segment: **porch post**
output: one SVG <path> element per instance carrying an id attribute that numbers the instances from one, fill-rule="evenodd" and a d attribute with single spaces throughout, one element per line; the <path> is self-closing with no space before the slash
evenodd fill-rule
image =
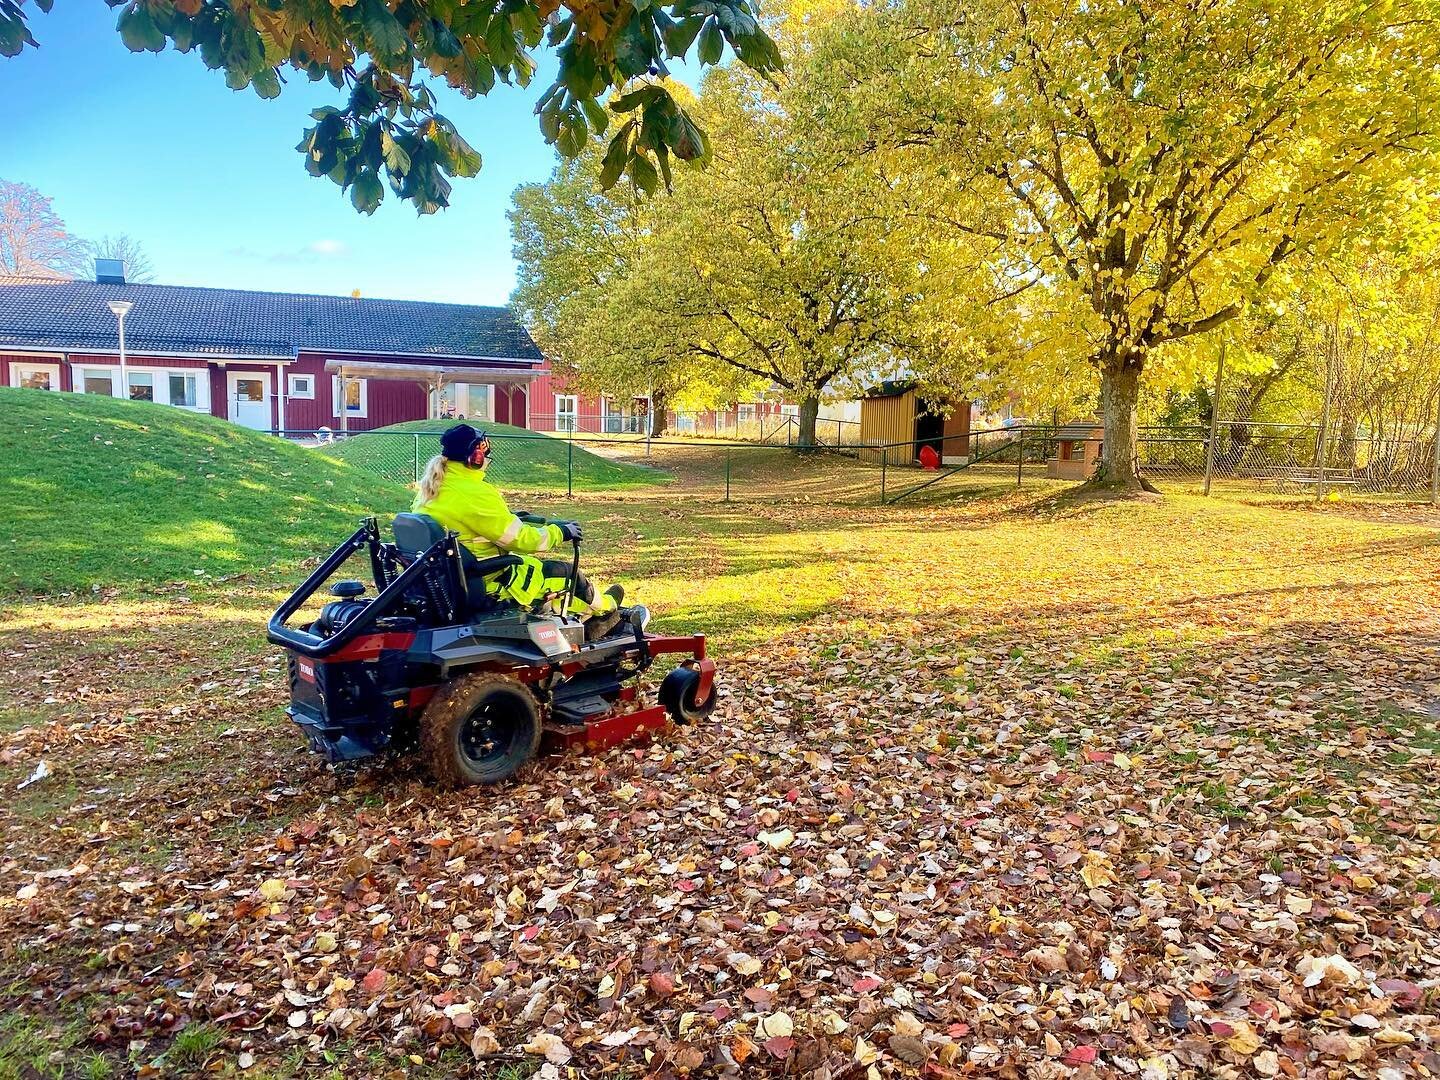
<path id="1" fill-rule="evenodd" d="M 340 418 L 340 429 L 342 433 L 348 433 L 348 378 L 343 371 L 338 376 L 339 399 L 338 404 L 338 410 Z"/>

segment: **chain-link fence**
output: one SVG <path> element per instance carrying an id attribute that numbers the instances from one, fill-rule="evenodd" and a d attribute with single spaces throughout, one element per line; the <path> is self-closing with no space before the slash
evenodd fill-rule
<path id="1" fill-rule="evenodd" d="M 667 411 L 663 429 L 651 430 L 649 417 L 640 411 L 595 413 L 536 413 L 527 422 L 534 431 L 564 435 L 619 436 L 649 436 L 671 440 L 697 438 L 794 446 L 800 443 L 799 416 L 792 412 L 766 412 L 742 406 L 726 410 L 704 411 Z M 839 418 L 817 417 L 814 441 L 824 447 L 854 447 L 861 444 L 859 422 Z"/>
<path id="2" fill-rule="evenodd" d="M 1434 436 L 1380 439 L 1326 432 L 1312 425 L 1217 422 L 1212 429 L 1198 426 L 1146 426 L 1137 435 L 1140 472 L 1155 484 L 1206 489 L 1215 481 L 1256 490 L 1324 497 L 1333 493 L 1400 497 L 1440 502 L 1440 465 Z M 1017 485 L 1036 479 L 1083 481 L 1095 476 L 1103 449 L 1103 433 L 1098 424 L 1083 423 L 1068 425 L 1029 425 L 975 432 L 967 436 L 862 448 L 860 456 L 882 466 L 882 501 L 893 502 L 924 491 L 943 492 L 942 482 L 951 478 L 978 479 L 980 474 L 1008 470 Z M 936 453 L 928 463 L 921 455 L 928 444 Z"/>
<path id="3" fill-rule="evenodd" d="M 893 444 L 817 448 L 804 454 L 793 445 L 690 438 L 653 439 L 626 435 L 514 435 L 493 433 L 489 477 L 506 491 L 567 496 L 602 494 L 628 498 L 695 496 L 720 500 L 804 501 L 860 504 L 891 503 L 914 496 L 949 497 L 958 489 L 1088 480 L 1096 473 L 1104 438 L 1098 424 L 1066 425 L 1024 425 Z M 1140 472 L 1160 487 L 1206 489 L 1213 482 L 1278 493 L 1382 495 L 1430 499 L 1436 488 L 1435 439 L 1398 440 L 1328 437 L 1309 426 L 1228 422 L 1211 428 L 1196 426 L 1146 426 L 1139 433 Z M 414 486 L 439 448 L 440 429 L 424 431 L 374 431 L 341 436 L 290 432 L 325 454 L 400 485 Z"/>
<path id="4" fill-rule="evenodd" d="M 666 439 L 576 433 L 519 435 L 492 433 L 488 477 L 506 492 L 561 496 L 607 495 L 629 499 L 691 497 L 712 498 L 718 501 L 751 500 L 874 503 L 880 486 L 880 470 L 872 464 L 857 461 L 854 452 L 819 447 L 807 454 L 785 445 L 692 438 Z M 286 432 L 282 434 L 333 458 L 400 485 L 415 486 L 439 448 L 440 428 L 424 431 L 369 431 L 340 436 L 327 432 Z"/>

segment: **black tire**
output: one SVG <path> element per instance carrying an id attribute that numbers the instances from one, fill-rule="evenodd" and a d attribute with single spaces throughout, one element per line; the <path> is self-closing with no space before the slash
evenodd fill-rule
<path id="1" fill-rule="evenodd" d="M 696 670 L 686 667 L 678 667 L 669 673 L 662 681 L 658 690 L 659 701 L 676 724 L 684 725 L 702 721 L 712 713 L 716 704 L 717 694 L 713 682 L 710 693 L 703 704 L 696 704 L 696 698 L 701 677 Z"/>
<path id="2" fill-rule="evenodd" d="M 543 729 L 537 701 L 521 681 L 496 673 L 479 673 L 459 677 L 442 688 L 430 701 L 420 719 L 420 749 L 437 784 L 447 788 L 498 784 L 510 778 L 538 752 Z"/>

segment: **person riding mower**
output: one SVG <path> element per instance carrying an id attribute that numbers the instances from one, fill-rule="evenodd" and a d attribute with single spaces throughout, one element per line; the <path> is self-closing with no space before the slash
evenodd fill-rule
<path id="1" fill-rule="evenodd" d="M 351 761 L 394 751 L 419 751 L 436 782 L 447 787 L 500 783 L 512 776 L 542 748 L 594 750 L 656 733 L 668 725 L 702 722 L 716 706 L 715 663 L 706 656 L 705 635 L 669 636 L 648 632 L 649 612 L 641 605 L 621 609 L 618 586 L 597 594 L 579 568 L 582 531 L 576 523 L 512 513 L 483 475 L 489 441 L 466 424 L 444 433 L 443 454 L 427 468 L 416 512 L 396 514 L 388 541 L 372 516 L 336 548 L 277 609 L 269 620 L 267 638 L 287 651 L 290 703 L 285 712 L 303 731 L 311 748 L 332 761 Z M 639 682 L 658 657 L 680 654 L 651 701 Z M 366 553 L 375 594 L 360 580 L 332 580 L 350 559 Z M 331 599 L 297 626 L 289 624 L 328 582 Z M 571 564 L 538 558 L 569 542 Z"/>
<path id="2" fill-rule="evenodd" d="M 492 449 L 486 434 L 463 422 L 448 429 L 441 435 L 441 452 L 428 461 L 410 511 L 427 515 L 457 534 L 469 587 L 528 606 L 543 596 L 572 592 L 572 611 L 585 620 L 585 640 L 592 641 L 602 638 L 622 620 L 623 586 L 613 585 L 599 593 L 579 570 L 571 581 L 572 566 L 564 560 L 535 558 L 539 554 L 558 550 L 564 543 L 584 539 L 580 523 L 567 521 L 538 525 L 527 521 L 528 514 L 512 514 L 499 490 L 486 477 Z M 519 563 L 499 572 L 481 576 L 476 569 L 480 561 L 505 553 L 520 555 Z"/>

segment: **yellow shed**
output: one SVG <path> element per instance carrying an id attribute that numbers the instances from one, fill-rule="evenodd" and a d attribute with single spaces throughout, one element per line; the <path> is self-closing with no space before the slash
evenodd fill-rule
<path id="1" fill-rule="evenodd" d="M 867 446 L 860 451 L 860 459 L 878 463 L 883 455 L 880 446 L 889 445 L 886 459 L 889 464 L 914 464 L 923 446 L 930 445 L 945 464 L 963 464 L 968 458 L 970 403 L 963 399 L 953 401 L 947 417 L 941 407 L 920 399 L 914 383 L 907 381 L 886 381 L 866 393 L 860 401 L 860 440 Z"/>

